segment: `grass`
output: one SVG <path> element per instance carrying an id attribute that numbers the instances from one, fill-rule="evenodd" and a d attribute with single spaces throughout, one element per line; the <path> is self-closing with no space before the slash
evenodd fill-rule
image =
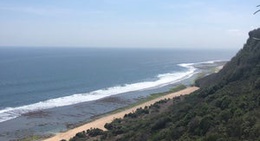
<path id="1" fill-rule="evenodd" d="M 21 141 L 39 141 L 44 138 L 41 136 L 35 135 L 34 135 L 21 139 Z"/>
<path id="2" fill-rule="evenodd" d="M 164 96 L 168 94 L 176 92 L 184 89 L 187 88 L 185 85 L 181 84 L 173 88 L 168 91 L 160 93 L 156 93 L 152 94 L 151 95 L 141 99 L 134 103 L 122 108 L 120 108 L 111 112 L 104 114 L 107 115 L 120 112 L 131 108 L 142 104 L 149 101 L 153 100 L 162 96 Z"/>
<path id="3" fill-rule="evenodd" d="M 221 65 L 217 65 L 219 66 L 210 67 L 209 66 L 207 70 L 209 71 L 205 72 L 202 72 L 198 73 L 195 79 L 194 80 L 194 84 L 195 82 L 195 81 L 204 77 L 210 74 L 216 73 L 217 72 L 221 70 L 219 67 L 223 66 Z"/>

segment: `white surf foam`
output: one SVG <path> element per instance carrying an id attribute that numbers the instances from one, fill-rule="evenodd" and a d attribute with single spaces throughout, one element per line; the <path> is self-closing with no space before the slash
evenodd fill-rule
<path id="1" fill-rule="evenodd" d="M 22 115 L 23 114 L 30 112 L 58 107 L 66 106 L 80 103 L 90 101 L 97 100 L 106 97 L 123 93 L 148 89 L 160 87 L 171 84 L 181 81 L 190 77 L 196 73 L 196 69 L 193 65 L 198 63 L 188 63 L 184 64 L 180 64 L 178 65 L 185 68 L 188 70 L 181 72 L 177 72 L 162 74 L 157 75 L 157 80 L 153 81 L 141 82 L 131 84 L 127 84 L 98 90 L 87 93 L 75 94 L 68 96 L 52 99 L 28 105 L 17 107 L 9 107 L 2 110 L 0 110 L 0 122 L 2 122 L 13 119 Z M 211 62 L 207 62 L 208 63 L 213 63 Z M 205 63 L 205 62 L 201 62 L 201 63 Z"/>

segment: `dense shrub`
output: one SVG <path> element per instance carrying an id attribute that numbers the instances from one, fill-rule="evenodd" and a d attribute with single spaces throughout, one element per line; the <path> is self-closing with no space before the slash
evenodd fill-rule
<path id="1" fill-rule="evenodd" d="M 210 75 L 195 82 L 199 86 L 202 88 L 190 95 L 174 99 L 171 106 L 164 108 L 168 101 L 162 101 L 144 109 L 139 109 L 134 113 L 126 114 L 124 119 L 117 119 L 112 122 L 105 125 L 106 130 L 101 137 L 102 140 L 117 141 L 125 140 L 132 141 L 136 141 L 151 140 L 149 141 L 188 140 L 213 141 L 240 140 L 255 141 L 260 140 L 260 95 L 259 91 L 260 87 L 260 42 L 249 38 L 243 49 L 238 52 L 236 56 L 231 59 L 218 74 Z M 250 32 L 250 35 L 260 35 L 260 29 Z M 79 140 L 86 135 L 81 133 L 74 136 Z"/>

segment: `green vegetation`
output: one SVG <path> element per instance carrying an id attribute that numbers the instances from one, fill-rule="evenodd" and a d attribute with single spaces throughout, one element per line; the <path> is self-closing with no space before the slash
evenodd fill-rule
<path id="1" fill-rule="evenodd" d="M 137 106 L 144 103 L 155 99 L 165 95 L 179 91 L 184 89 L 188 87 L 184 86 L 186 85 L 180 84 L 166 92 L 157 93 L 151 94 L 151 95 L 141 99 L 134 103 L 129 105 L 130 106 L 128 106 L 121 108 L 118 109 L 109 113 L 107 113 L 108 115 L 113 113 L 117 113 L 121 111 L 124 111 L 125 109 L 129 109 L 133 107 Z M 102 116 L 104 116 L 103 114 Z"/>
<path id="2" fill-rule="evenodd" d="M 202 88 L 192 94 L 175 98 L 172 100 L 162 100 L 149 107 L 141 108 L 134 113 L 127 114 L 123 119 L 116 119 L 111 123 L 107 123 L 105 126 L 109 131 L 102 131 L 94 138 L 84 138 L 91 140 L 125 141 L 169 141 L 173 140 L 182 141 L 196 140 L 201 141 L 233 141 L 240 140 L 255 141 L 260 140 L 260 42 L 252 38 L 260 36 L 260 28 L 249 33 L 250 38 L 249 38 L 244 46 L 231 61 L 227 63 L 219 73 L 213 74 L 196 81 L 196 85 Z M 83 132 L 85 136 L 89 137 L 88 133 Z M 73 141 L 78 141 L 74 136 Z"/>
<path id="3" fill-rule="evenodd" d="M 22 141 L 38 141 L 42 139 L 43 137 L 44 139 L 44 136 L 32 135 L 25 138 L 19 140 Z M 46 138 L 46 137 L 45 136 L 45 138 Z"/>
<path id="4" fill-rule="evenodd" d="M 181 84 L 171 89 L 167 92 L 157 93 L 152 94 L 149 96 L 143 99 L 142 99 L 135 103 L 131 105 L 129 105 L 131 106 L 126 108 L 129 108 L 142 104 L 146 102 L 160 97 L 165 95 L 179 91 L 184 89 L 186 88 L 188 88 L 184 85 Z"/>

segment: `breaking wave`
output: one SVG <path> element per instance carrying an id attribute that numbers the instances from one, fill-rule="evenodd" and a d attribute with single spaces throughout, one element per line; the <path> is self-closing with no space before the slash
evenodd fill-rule
<path id="1" fill-rule="evenodd" d="M 207 62 L 179 64 L 177 64 L 181 67 L 185 68 L 185 70 L 184 71 L 176 72 L 161 74 L 157 75 L 155 81 L 149 81 L 141 82 L 130 84 L 126 84 L 118 86 L 111 87 L 94 91 L 86 93 L 73 94 L 73 95 L 62 97 L 51 99 L 45 101 L 41 101 L 33 104 L 16 107 L 8 107 L 4 109 L 0 110 L 0 122 L 2 122 L 10 120 L 20 116 L 23 114 L 30 112 L 58 107 L 66 106 L 80 103 L 84 102 L 97 100 L 106 97 L 123 93 L 135 91 L 139 91 L 147 89 L 162 87 L 171 84 L 178 82 L 191 77 L 192 76 L 196 73 L 196 68 L 193 66 L 196 64 L 213 63 L 217 61 L 209 61 Z"/>

